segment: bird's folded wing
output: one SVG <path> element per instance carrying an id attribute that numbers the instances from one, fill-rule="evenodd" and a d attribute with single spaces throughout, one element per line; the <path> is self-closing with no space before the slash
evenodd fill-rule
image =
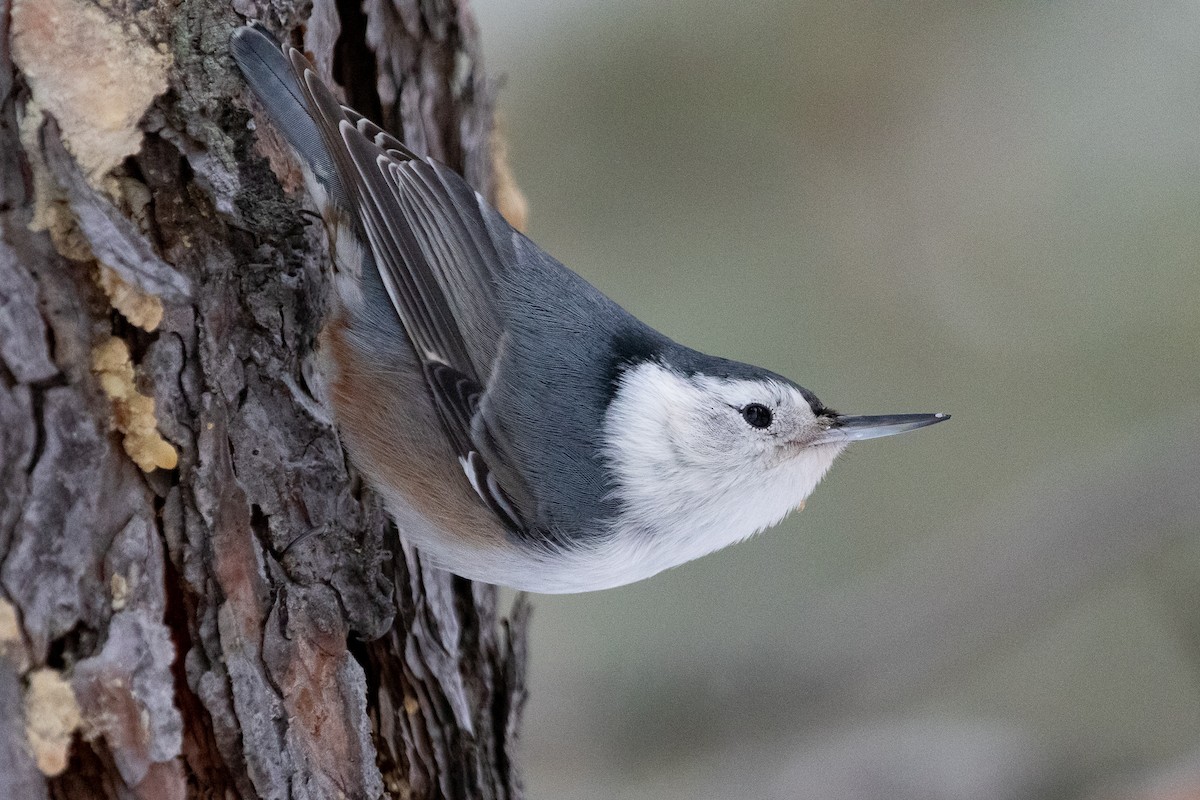
<path id="1" fill-rule="evenodd" d="M 345 186 L 346 199 L 356 211 L 388 295 L 417 354 L 445 432 L 458 455 L 467 478 L 484 503 L 515 533 L 526 532 L 537 505 L 515 464 L 507 463 L 507 456 L 476 412 L 496 362 L 504 326 L 495 304 L 494 280 L 507 268 L 502 254 L 512 253 L 509 243 L 497 244 L 488 228 L 498 225 L 482 199 L 460 177 L 441 165 L 421 160 L 404 145 L 355 112 L 340 105 L 318 78 L 303 56 L 291 48 L 289 56 Z"/>

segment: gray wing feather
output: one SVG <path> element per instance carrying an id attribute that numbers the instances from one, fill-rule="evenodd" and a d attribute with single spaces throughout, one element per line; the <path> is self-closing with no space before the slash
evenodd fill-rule
<path id="1" fill-rule="evenodd" d="M 458 453 L 466 476 L 485 504 L 512 529 L 523 532 L 537 505 L 518 467 L 504 461 L 511 454 L 497 444 L 477 412 L 503 336 L 503 325 L 496 305 L 494 281 L 506 268 L 493 236 L 498 221 L 484 218 L 491 211 L 459 176 L 435 163 L 423 161 L 400 142 L 336 100 L 297 49 L 281 47 L 260 27 L 239 29 L 232 42 L 232 51 L 250 84 L 285 135 L 322 181 L 335 187 L 330 198 L 348 210 L 370 246 L 380 278 L 419 360 L 446 434 Z"/>

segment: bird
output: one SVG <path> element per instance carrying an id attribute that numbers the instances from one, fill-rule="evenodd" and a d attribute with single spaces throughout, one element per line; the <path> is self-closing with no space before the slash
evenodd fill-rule
<path id="1" fill-rule="evenodd" d="M 403 539 L 416 548 L 424 564 L 473 580 L 539 593 L 580 593 L 630 584 L 753 536 L 800 507 L 849 443 L 901 433 L 947 420 L 948 414 L 845 415 L 828 408 L 807 388 L 767 369 L 697 352 L 642 322 L 512 227 L 490 203 L 449 167 L 420 155 L 336 98 L 301 51 L 280 42 L 258 22 L 234 30 L 229 51 L 266 116 L 298 155 L 308 193 L 323 219 L 332 258 L 334 298 L 318 344 L 334 419 L 351 460 L 383 500 Z"/>

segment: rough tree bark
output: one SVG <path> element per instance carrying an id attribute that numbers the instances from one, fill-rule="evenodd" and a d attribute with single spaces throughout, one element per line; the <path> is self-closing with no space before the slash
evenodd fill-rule
<path id="1" fill-rule="evenodd" d="M 495 591 L 422 568 L 347 462 L 321 400 L 320 377 L 311 366 L 329 278 L 322 232 L 305 216 L 294 162 L 269 127 L 259 125 L 226 49 L 229 32 L 249 15 L 304 46 L 325 76 L 346 89 L 347 100 L 494 196 L 505 184 L 493 163 L 492 89 L 482 73 L 472 18 L 459 0 L 0 0 L 0 709 L 0 798 L 364 797 L 514 798 L 522 791 L 511 757 L 523 692 L 525 609 L 499 621 Z"/>

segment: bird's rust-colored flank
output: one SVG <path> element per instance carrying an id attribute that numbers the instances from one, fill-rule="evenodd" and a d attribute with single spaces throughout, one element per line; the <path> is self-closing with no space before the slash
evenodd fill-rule
<path id="1" fill-rule="evenodd" d="M 351 334 L 345 317 L 337 313 L 321 333 L 321 347 L 326 374 L 331 376 L 331 399 L 343 435 L 348 439 L 356 465 L 371 476 L 383 476 L 385 485 L 378 486 L 390 501 L 402 497 L 418 514 L 485 545 L 505 536 L 502 526 L 486 507 L 477 501 L 451 448 L 442 437 L 429 434 L 441 430 L 432 402 L 413 400 L 427 395 L 428 390 L 416 377 L 420 374 L 412 364 L 383 369 L 362 359 L 362 350 L 347 343 Z M 389 402 L 389 398 L 404 398 L 404 403 Z M 363 402 L 362 397 L 374 398 L 372 402 Z"/>

